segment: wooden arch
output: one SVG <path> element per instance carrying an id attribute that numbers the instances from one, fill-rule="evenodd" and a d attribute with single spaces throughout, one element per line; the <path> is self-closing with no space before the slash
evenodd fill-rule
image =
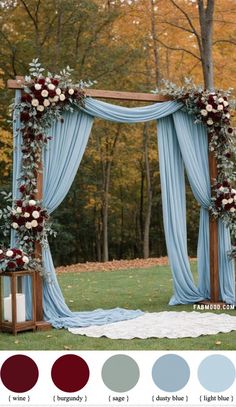
<path id="1" fill-rule="evenodd" d="M 209 216 L 210 247 L 210 303 L 219 303 L 219 276 L 218 253 L 218 222 L 216 218 Z M 126 101 L 147 102 L 164 102 L 172 99 L 170 97 L 156 94 L 115 91 L 91 89 L 86 89 L 85 95 L 101 99 L 106 99 Z M 36 313 L 37 329 L 45 329 L 46 325 L 43 321 L 42 289 L 42 280 L 38 273 L 36 273 L 36 285 L 37 283 L 36 292 Z M 209 151 L 209 168 L 211 184 L 212 186 L 217 176 L 218 171 L 217 168 L 217 161 L 214 153 Z M 24 82 L 24 78 L 17 75 L 16 80 L 8 80 L 7 84 L 9 89 L 21 89 Z M 38 192 L 36 198 L 38 200 L 42 200 L 42 183 L 43 185 L 42 173 L 40 172 L 37 177 L 37 188 Z M 36 244 L 35 253 L 37 257 L 41 254 L 41 248 L 40 244 Z M 210 143 L 210 137 L 208 141 Z"/>

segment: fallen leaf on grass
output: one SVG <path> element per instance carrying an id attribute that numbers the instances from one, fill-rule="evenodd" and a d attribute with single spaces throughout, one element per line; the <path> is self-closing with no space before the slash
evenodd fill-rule
<path id="1" fill-rule="evenodd" d="M 19 344 L 20 341 L 19 340 L 15 340 L 14 342 L 15 344 Z"/>
<path id="2" fill-rule="evenodd" d="M 73 300 L 69 300 L 70 303 L 73 303 L 75 301 Z"/>
<path id="3" fill-rule="evenodd" d="M 221 345 L 223 343 L 221 341 L 217 341 L 216 340 L 215 345 Z"/>
<path id="4" fill-rule="evenodd" d="M 62 347 L 66 350 L 71 350 L 71 347 L 66 345 L 65 345 Z"/>
<path id="5" fill-rule="evenodd" d="M 52 338 L 54 336 L 52 335 L 47 335 L 47 338 Z"/>

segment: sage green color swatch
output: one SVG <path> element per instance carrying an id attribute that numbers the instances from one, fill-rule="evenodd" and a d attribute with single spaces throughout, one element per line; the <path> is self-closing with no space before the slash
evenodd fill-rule
<path id="1" fill-rule="evenodd" d="M 137 383 L 139 379 L 140 375 L 139 369 L 138 365 L 134 359 L 126 355 L 119 354 L 110 357 L 104 364 L 102 370 L 102 379 L 105 385 L 111 390 L 115 392 L 126 392 L 132 389 Z"/>

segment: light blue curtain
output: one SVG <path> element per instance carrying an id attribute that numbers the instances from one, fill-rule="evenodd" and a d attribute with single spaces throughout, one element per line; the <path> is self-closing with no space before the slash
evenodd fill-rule
<path id="1" fill-rule="evenodd" d="M 82 112 L 75 112 L 73 113 L 65 113 L 64 118 L 64 124 L 58 121 L 54 123 L 48 134 L 52 135 L 52 139 L 44 151 L 43 162 L 43 206 L 51 213 L 58 207 L 65 197 L 70 188 L 76 174 L 85 150 L 94 119 L 89 115 Z M 143 313 L 138 310 L 127 310 L 119 308 L 108 310 L 97 309 L 97 310 L 85 312 L 71 312 L 65 303 L 62 293 L 58 284 L 52 259 L 49 247 L 43 250 L 43 260 L 45 268 L 50 277 L 50 281 L 45 280 L 43 297 L 44 303 L 44 316 L 55 328 L 63 328 L 104 324 L 137 317 Z"/>
<path id="2" fill-rule="evenodd" d="M 137 108 L 128 108 L 86 98 L 83 112 L 65 113 L 64 118 L 64 123 L 54 122 L 49 133 L 53 137 L 44 151 L 44 186 L 43 201 L 44 205 L 50 213 L 54 211 L 62 201 L 69 190 L 77 171 L 85 149 L 92 126 L 94 116 L 115 122 L 130 123 L 141 122 L 158 119 L 158 136 L 164 218 L 167 247 L 173 275 L 174 291 L 170 304 L 191 303 L 209 297 L 209 237 L 208 210 L 210 199 L 210 192 L 207 153 L 207 141 L 205 129 L 201 126 L 193 124 L 193 118 L 181 111 L 182 104 L 174 101 L 155 104 Z M 49 320 L 53 326 L 59 328 L 63 327 L 86 326 L 94 324 L 103 324 L 137 317 L 143 313 L 139 310 L 133 311 L 116 308 L 112 310 L 99 310 L 84 312 L 71 312 L 65 302 L 57 281 L 49 247 L 48 248 L 43 250 L 43 257 L 44 265 L 51 278 L 52 282 L 44 281 L 44 311 L 45 319 Z M 185 195 L 184 164 L 186 169 L 193 192 L 196 198 L 201 205 L 200 228 L 198 247 L 199 265 L 199 286 L 195 287 L 188 260 L 187 243 Z M 229 262 L 226 252 L 230 245 L 229 234 L 224 225 L 220 224 L 219 230 L 220 248 L 220 290 L 222 299 L 230 303 L 234 303 L 233 265 Z M 15 192 L 19 173 L 21 155 L 20 150 L 20 136 L 15 127 L 15 145 L 17 149 L 14 156 L 14 175 L 13 186 Z"/>
<path id="3" fill-rule="evenodd" d="M 199 282 L 198 286 L 200 292 L 204 298 L 210 298 L 209 247 L 209 214 L 208 209 L 211 203 L 211 196 L 208 160 L 208 138 L 206 129 L 203 125 L 194 123 L 192 116 L 188 115 L 182 111 L 173 114 L 173 118 L 183 160 L 185 165 L 189 180 L 194 196 L 201 206 L 198 246 L 198 266 Z M 219 258 L 219 279 L 220 295 L 222 300 L 229 304 L 234 304 L 235 300 L 235 284 L 234 265 L 233 260 L 230 260 L 227 254 L 231 250 L 230 231 L 223 222 L 219 219 L 218 224 Z"/>

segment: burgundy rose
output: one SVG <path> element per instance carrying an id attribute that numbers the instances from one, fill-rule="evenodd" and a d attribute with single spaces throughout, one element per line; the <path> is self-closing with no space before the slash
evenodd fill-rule
<path id="1" fill-rule="evenodd" d="M 17 222 L 19 226 L 23 226 L 25 224 L 26 218 L 22 217 L 19 217 L 17 220 Z"/>
<path id="2" fill-rule="evenodd" d="M 43 227 L 40 225 L 38 225 L 36 229 L 37 229 L 37 232 L 42 232 L 43 231 Z"/>
<path id="3" fill-rule="evenodd" d="M 16 266 L 14 262 L 10 261 L 7 263 L 7 268 L 9 269 L 13 269 L 11 270 L 15 269 Z"/>
<path id="4" fill-rule="evenodd" d="M 23 201 L 21 200 L 17 200 L 16 203 L 16 205 L 22 207 Z"/>
<path id="5" fill-rule="evenodd" d="M 59 80 L 55 79 L 53 79 L 51 80 L 52 84 L 54 84 L 56 87 L 59 83 Z"/>
<path id="6" fill-rule="evenodd" d="M 23 193 L 27 190 L 26 189 L 25 185 L 21 185 L 19 189 L 20 192 Z"/>
<path id="7" fill-rule="evenodd" d="M 231 158 L 232 154 L 230 152 L 226 152 L 228 153 L 225 153 L 225 157 L 227 158 Z"/>
<path id="8" fill-rule="evenodd" d="M 55 96 L 56 96 L 56 94 L 55 90 L 49 90 L 48 93 L 49 93 L 49 97 L 52 98 Z"/>
<path id="9" fill-rule="evenodd" d="M 227 180 L 224 180 L 223 183 L 223 187 L 230 187 L 230 185 Z"/>
<path id="10" fill-rule="evenodd" d="M 41 215 L 37 220 L 39 224 L 43 223 L 44 219 Z"/>
<path id="11" fill-rule="evenodd" d="M 228 133 L 232 134 L 233 132 L 233 128 L 230 127 L 227 129 Z"/>
<path id="12" fill-rule="evenodd" d="M 46 84 L 45 83 L 45 78 L 40 78 L 40 80 L 39 78 L 37 82 L 42 85 Z"/>
<path id="13" fill-rule="evenodd" d="M 22 259 L 23 258 L 19 258 L 17 259 L 16 260 L 17 266 L 19 267 L 23 267 L 25 263 L 24 262 Z"/>
<path id="14" fill-rule="evenodd" d="M 32 98 L 32 96 L 30 94 L 26 93 L 22 95 L 21 100 L 23 102 L 31 102 Z"/>
<path id="15" fill-rule="evenodd" d="M 15 252 L 14 253 L 22 256 L 22 254 L 23 254 L 21 250 L 16 248 L 17 249 L 11 249 Z"/>
<path id="16" fill-rule="evenodd" d="M 22 111 L 24 112 L 21 112 L 20 116 L 20 120 L 23 122 L 27 122 L 30 118 L 29 113 L 26 111 Z"/>

